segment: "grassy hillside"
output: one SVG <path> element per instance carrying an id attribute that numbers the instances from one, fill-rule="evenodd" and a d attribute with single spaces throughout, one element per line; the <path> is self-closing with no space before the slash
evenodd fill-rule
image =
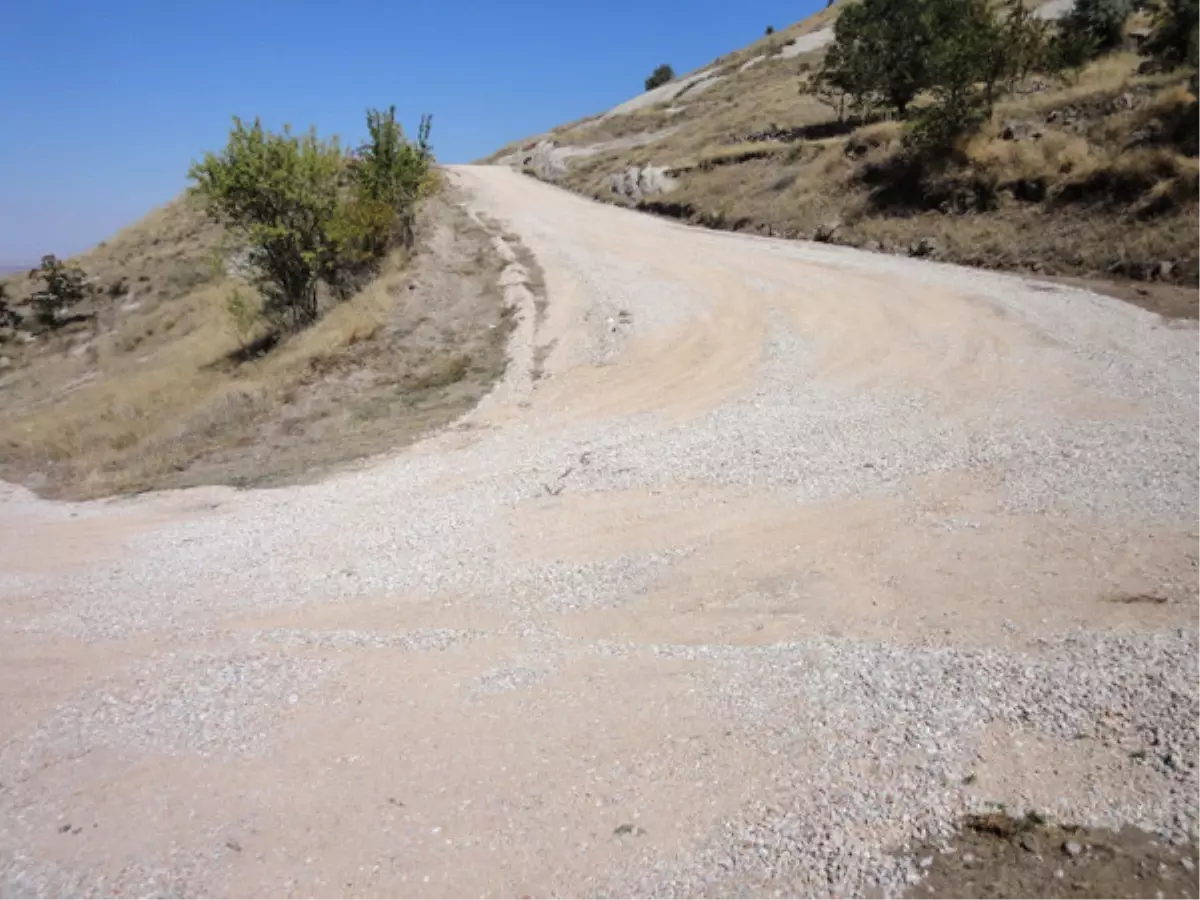
<path id="1" fill-rule="evenodd" d="M 504 148 L 488 159 L 597 198 L 717 228 L 836 242 L 886 252 L 911 253 L 962 263 L 1056 275 L 1112 278 L 1195 287 L 1198 273 L 1197 218 L 1196 97 L 1188 90 L 1189 71 L 1138 73 L 1143 60 L 1132 50 L 1148 21 L 1138 12 L 1127 23 L 1126 48 L 1103 56 L 1076 73 L 1028 76 L 997 104 L 990 122 L 935 166 L 913 166 L 902 141 L 903 123 L 885 120 L 854 128 L 839 122 L 832 108 L 801 88 L 825 54 L 842 1 L 809 19 L 779 31 L 668 85 L 612 110 Z M 1181 307 L 1195 316 L 1194 291 Z M 1061 15 L 1064 3 L 1046 7 Z"/>
<path id="2" fill-rule="evenodd" d="M 504 368 L 508 317 L 497 281 L 504 263 L 493 244 L 493 235 L 460 208 L 450 187 L 423 205 L 413 250 L 394 249 L 375 280 L 349 300 L 331 307 L 313 326 L 284 339 L 266 354 L 245 353 L 224 303 L 239 281 L 228 273 L 236 254 L 222 229 L 212 224 L 189 197 L 174 201 L 75 260 L 93 280 L 90 292 L 65 327 L 39 330 L 26 303 L 38 282 L 24 273 L 3 279 L 12 306 L 25 314 L 26 328 L 0 330 L 0 476 L 52 496 L 91 497 L 127 491 L 208 483 L 269 484 L 309 476 L 314 470 L 399 446 L 461 414 L 478 400 Z"/>

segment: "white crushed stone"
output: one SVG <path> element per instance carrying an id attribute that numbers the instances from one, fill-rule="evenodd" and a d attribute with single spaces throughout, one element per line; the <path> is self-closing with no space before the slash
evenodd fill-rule
<path id="1" fill-rule="evenodd" d="M 1113 787 L 1045 810 L 1057 817 L 1095 824 L 1135 823 L 1173 838 L 1196 834 L 1197 640 L 1194 632 L 1075 634 L 1046 641 L 1037 651 L 978 650 L 820 638 L 764 648 L 567 642 L 535 624 L 552 616 L 622 604 L 644 592 L 696 548 L 630 553 L 599 561 L 521 559 L 496 534 L 516 506 L 564 491 L 656 490 L 685 481 L 762 489 L 797 500 L 897 495 L 913 477 L 936 471 L 1002 471 L 1004 511 L 1085 515 L 1101 522 L 1195 521 L 1198 489 L 1195 330 L 1166 327 L 1150 314 L 1079 290 L 1041 288 L 990 273 L 827 247 L 694 232 L 689 248 L 716 267 L 731 245 L 819 263 L 806 285 L 747 284 L 766 304 L 779 290 L 835 291 L 843 272 L 898 279 L 966 292 L 1042 337 L 1020 348 L 1031 370 L 1069 375 L 1105 394 L 1141 405 L 1136 421 L 1064 416 L 1060 396 L 997 391 L 982 408 L 944 420 L 930 391 L 883 384 L 851 390 L 804 376 L 816 349 L 774 313 L 754 390 L 683 425 L 637 414 L 541 426 L 536 412 L 446 450 L 436 439 L 394 459 L 309 486 L 228 495 L 219 517 L 182 522 L 133 539 L 137 553 L 56 579 L 5 573 L 0 588 L 8 596 L 54 602 L 38 617 L 0 622 L 13 633 L 97 641 L 156 632 L 189 644 L 229 637 L 223 620 L 298 605 L 364 597 L 444 594 L 493 604 L 515 619 L 524 651 L 484 672 L 463 689 L 479 696 L 519 691 L 549 677 L 567 655 L 646 655 L 697 661 L 696 688 L 740 742 L 777 760 L 769 793 L 686 854 L 637 864 L 592 886 L 597 895 L 895 894 L 917 874 L 901 849 L 943 834 L 976 802 L 962 789 L 986 727 L 997 722 L 1060 740 L 1081 735 L 1126 754 L 1129 791 Z M 20 895 L 214 892 L 213 884 L 192 879 L 205 860 L 182 856 L 127 870 L 118 886 L 46 869 L 14 852 L 5 835 L 34 800 L 9 786 L 39 769 L 101 747 L 218 757 L 269 754 L 271 722 L 317 697 L 349 648 L 454 653 L 482 637 L 478 632 L 438 628 L 401 631 L 249 629 L 240 648 L 153 655 L 119 691 L 90 690 L 63 704 L 41 725 L 0 744 L 0 822 L 0 857 L 0 892 Z M 682 287 L 641 261 L 598 250 L 561 223 L 514 210 L 514 225 L 539 255 L 550 253 L 577 278 L 584 362 L 604 366 L 620 356 L 636 336 L 660 333 L 707 310 L 703 286 Z M 54 505 L 6 488 L 5 507 L 40 516 L 102 515 L 105 504 Z M 537 335 L 518 329 L 512 378 L 496 397 L 529 397 L 536 387 L 522 378 Z M 521 315 L 532 322 L 531 297 L 516 296 Z M 878 760 L 880 772 L 864 778 L 860 761 Z M 511 288 L 523 289 L 526 273 L 512 269 Z"/>

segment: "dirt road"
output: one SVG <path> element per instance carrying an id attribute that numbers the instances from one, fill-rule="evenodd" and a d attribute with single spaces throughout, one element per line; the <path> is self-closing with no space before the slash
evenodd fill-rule
<path id="1" fill-rule="evenodd" d="M 1034 809 L 1057 822 L 1148 828 L 1167 846 L 1194 838 L 1197 818 L 1197 340 L 1194 324 L 1172 324 L 1113 300 L 1009 277 L 828 247 L 701 232 L 585 201 L 502 169 L 460 169 L 452 176 L 471 192 L 473 208 L 518 236 L 540 264 L 545 296 L 512 290 L 519 320 L 505 382 L 461 423 L 411 449 L 309 486 L 242 493 L 216 488 L 78 505 L 47 504 L 12 488 L 0 502 L 0 894 L 451 895 L 901 893 L 924 871 L 905 848 L 939 844 L 967 812 Z"/>

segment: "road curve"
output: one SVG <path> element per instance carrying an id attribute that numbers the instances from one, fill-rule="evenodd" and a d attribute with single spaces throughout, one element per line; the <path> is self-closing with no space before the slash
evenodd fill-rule
<path id="1" fill-rule="evenodd" d="M 536 261 L 535 294 L 513 291 L 519 322 L 504 383 L 462 422 L 402 453 L 307 486 L 248 492 L 211 488 L 76 505 L 46 503 L 11 487 L 0 502 L 0 894 L 462 895 L 896 894 L 920 875 L 905 849 L 948 834 L 962 814 L 998 801 L 1070 822 L 1139 825 L 1180 841 L 1195 836 L 1197 809 L 1197 331 L 1110 299 L 1025 279 L 831 247 L 700 231 L 579 198 L 501 168 L 454 168 L 475 212 L 519 239 Z"/>

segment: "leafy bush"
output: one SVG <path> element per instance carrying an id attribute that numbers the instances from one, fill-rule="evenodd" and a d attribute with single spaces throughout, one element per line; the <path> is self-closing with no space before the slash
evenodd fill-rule
<path id="1" fill-rule="evenodd" d="M 883 106 L 903 116 L 911 102 L 927 84 L 927 51 L 934 38 L 924 11 L 925 0 L 863 0 L 846 7 L 834 25 L 834 38 L 816 78 L 817 91 L 837 98 L 840 106 L 842 96 L 851 110 L 866 118 Z"/>
<path id="2" fill-rule="evenodd" d="M 356 150 L 354 173 L 360 201 L 369 204 L 383 204 L 394 211 L 399 229 L 398 238 L 405 243 L 411 243 L 413 216 L 417 203 L 428 184 L 428 178 L 433 158 L 432 148 L 429 140 L 432 124 L 432 116 L 422 116 L 415 143 L 406 140 L 402 127 L 397 121 L 394 106 L 385 113 L 374 109 L 367 112 L 367 122 L 370 139 Z"/>
<path id="3" fill-rule="evenodd" d="M 673 68 L 669 64 L 664 64 L 657 67 L 644 83 L 646 92 L 652 90 L 674 80 L 675 76 Z"/>
<path id="4" fill-rule="evenodd" d="M 236 118 L 228 144 L 219 154 L 209 153 L 189 171 L 195 193 L 202 197 L 211 216 L 228 227 L 245 247 L 244 270 L 262 298 L 261 313 L 276 331 L 295 331 L 312 323 L 319 314 L 319 289 L 322 284 L 341 300 L 358 288 L 394 244 L 412 240 L 412 216 L 433 160 L 428 138 L 432 120 L 423 117 L 417 143 L 407 142 L 391 108 L 386 113 L 371 109 L 366 115 L 370 139 L 353 155 L 346 154 L 336 140 L 321 140 L 314 130 L 296 136 L 286 126 L 280 134 L 266 131 L 257 119 L 251 127 Z"/>
<path id="5" fill-rule="evenodd" d="M 926 148 L 949 149 L 960 136 L 980 124 L 989 113 L 996 85 L 1008 73 L 1010 57 L 1001 25 L 993 15 L 987 0 L 928 0 L 926 14 L 936 39 L 931 41 L 926 52 L 926 75 L 928 88 L 936 101 L 920 110 L 910 140 Z"/>
<path id="6" fill-rule="evenodd" d="M 336 141 L 323 141 L 314 130 L 295 136 L 286 125 L 281 134 L 267 132 L 258 119 L 249 127 L 236 116 L 228 145 L 218 154 L 209 153 L 190 169 L 189 176 L 196 184 L 194 190 L 205 200 L 210 215 L 234 231 L 245 242 L 252 282 L 263 297 L 263 311 L 276 327 L 286 330 L 300 329 L 316 319 L 318 311 L 318 282 L 331 254 L 330 227 L 338 210 L 340 180 L 344 167 L 344 154 Z"/>
<path id="7" fill-rule="evenodd" d="M 1047 25 L 1032 17 L 1019 0 L 1007 0 L 999 13 L 988 0 L 864 0 L 846 8 L 834 26 L 834 40 L 811 86 L 814 94 L 837 109 L 841 119 L 847 108 L 865 121 L 887 111 L 904 118 L 917 97 L 928 93 L 934 102 L 919 109 L 914 136 L 918 143 L 944 145 L 988 116 L 998 92 L 1046 63 Z"/>
<path id="8" fill-rule="evenodd" d="M 62 324 L 65 313 L 86 297 L 86 274 L 78 266 L 60 261 L 53 254 L 42 256 L 40 266 L 34 273 L 43 280 L 43 287 L 32 295 L 31 301 L 36 311 L 39 322 L 46 327 L 55 328 Z"/>
<path id="9" fill-rule="evenodd" d="M 774 34 L 775 30 L 774 26 L 768 25 L 765 29 L 765 36 L 770 36 Z"/>

